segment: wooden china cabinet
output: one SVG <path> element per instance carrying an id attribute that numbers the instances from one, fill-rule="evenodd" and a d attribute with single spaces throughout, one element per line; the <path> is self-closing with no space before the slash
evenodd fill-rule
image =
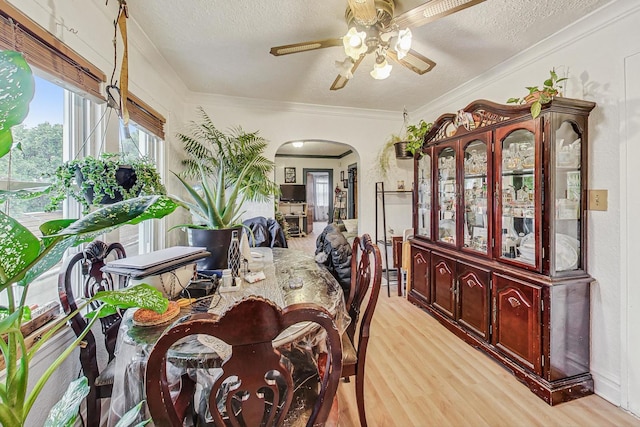
<path id="1" fill-rule="evenodd" d="M 510 107 L 479 99 L 457 113 L 442 115 L 426 136 L 421 155 L 415 161 L 414 236 L 411 241 L 412 281 L 408 299 L 422 307 L 458 336 L 497 359 L 541 398 L 551 405 L 593 393 L 593 382 L 589 369 L 589 287 L 592 280 L 586 270 L 586 206 L 588 135 L 588 117 L 595 104 L 587 101 L 557 98 L 543 106 L 541 114 L 533 119 L 527 105 Z"/>

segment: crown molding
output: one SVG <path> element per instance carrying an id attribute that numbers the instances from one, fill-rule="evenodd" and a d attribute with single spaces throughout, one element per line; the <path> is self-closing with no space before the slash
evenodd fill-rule
<path id="1" fill-rule="evenodd" d="M 516 73 L 529 66 L 538 62 L 553 53 L 563 49 L 572 44 L 619 21 L 640 10 L 640 2 L 632 2 L 624 0 L 614 0 L 532 46 L 490 69 L 486 72 L 470 80 L 417 109 L 412 114 L 417 117 L 426 116 L 429 112 L 438 111 L 443 111 L 452 104 L 458 104 L 462 107 L 466 105 L 469 99 L 475 99 L 474 94 L 484 87 Z"/>
<path id="2" fill-rule="evenodd" d="M 349 107 L 332 106 L 290 102 L 284 102 L 261 99 L 212 94 L 197 92 L 190 92 L 187 97 L 186 104 L 203 105 L 222 105 L 233 108 L 271 111 L 317 115 L 342 117 L 347 116 L 361 118 L 365 119 L 397 121 L 398 111 L 383 110 L 361 109 Z"/>

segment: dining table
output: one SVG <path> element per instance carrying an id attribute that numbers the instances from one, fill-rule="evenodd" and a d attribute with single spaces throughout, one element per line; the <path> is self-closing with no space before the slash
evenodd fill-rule
<path id="1" fill-rule="evenodd" d="M 207 312 L 220 316 L 239 301 L 252 296 L 261 297 L 272 301 L 281 308 L 298 303 L 314 303 L 327 310 L 332 316 L 341 335 L 350 323 L 350 318 L 346 307 L 343 289 L 334 277 L 323 265 L 316 263 L 313 255 L 295 249 L 252 247 L 248 267 L 251 272 L 262 271 L 265 279 L 250 284 L 244 280 L 232 290 L 221 291 L 219 286 L 212 294 L 194 300 L 187 306 L 182 308 L 178 317 L 162 325 L 152 326 L 134 326 L 133 318 L 134 308 L 124 312 L 117 339 L 114 380 L 107 426 L 114 426 L 126 412 L 145 400 L 145 375 L 146 361 L 155 343 L 168 328 L 189 318 L 191 314 Z M 196 411 L 206 413 L 207 400 L 204 392 L 222 372 L 222 363 L 230 356 L 231 346 L 210 336 L 198 335 L 175 344 L 168 353 L 167 377 L 177 388 L 182 375 L 186 373 L 196 382 L 196 391 L 193 404 Z M 286 329 L 274 341 L 274 345 L 288 358 L 297 386 L 317 376 L 317 371 L 308 368 L 319 353 L 325 350 L 324 331 L 315 324 L 301 323 Z M 144 402 L 138 419 L 142 420 L 151 418 Z M 290 410 L 295 419 L 296 404 Z M 299 402 L 297 410 L 302 410 Z"/>

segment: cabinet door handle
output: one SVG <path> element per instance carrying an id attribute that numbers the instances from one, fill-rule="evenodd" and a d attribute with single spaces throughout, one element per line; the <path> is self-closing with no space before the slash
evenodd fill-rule
<path id="1" fill-rule="evenodd" d="M 508 301 L 514 309 L 515 308 L 521 305 L 520 301 L 514 297 L 510 297 L 509 296 Z"/>

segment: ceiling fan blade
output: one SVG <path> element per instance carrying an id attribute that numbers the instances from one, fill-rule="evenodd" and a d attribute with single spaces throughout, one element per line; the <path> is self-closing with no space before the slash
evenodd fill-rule
<path id="1" fill-rule="evenodd" d="M 279 56 L 296 53 L 319 49 L 324 48 L 338 46 L 342 46 L 343 44 L 342 38 L 332 38 L 334 39 L 329 39 L 305 42 L 298 43 L 272 47 L 270 53 L 275 56 Z"/>
<path id="2" fill-rule="evenodd" d="M 436 20 L 459 11 L 475 5 L 485 1 L 486 0 L 432 0 L 425 3 L 399 15 L 394 18 L 394 22 L 401 28 L 412 27 L 417 27 Z"/>
<path id="3" fill-rule="evenodd" d="M 393 60 L 397 62 L 418 74 L 421 75 L 432 70 L 436 65 L 436 63 L 417 52 L 413 50 L 409 51 L 406 56 L 401 59 L 398 59 L 395 52 L 390 50 L 387 52 L 387 56 L 392 58 Z"/>
<path id="4" fill-rule="evenodd" d="M 339 73 L 336 78 L 329 89 L 333 91 L 341 89 L 345 87 L 349 80 Z M 366 55 L 361 55 L 358 60 L 357 59 L 351 69 L 351 73 L 354 74 L 356 70 Z"/>
<path id="5" fill-rule="evenodd" d="M 375 0 L 348 0 L 348 3 L 351 10 L 354 18 L 357 23 L 361 25 L 367 26 L 375 24 L 377 20 L 377 13 L 375 4 Z"/>

